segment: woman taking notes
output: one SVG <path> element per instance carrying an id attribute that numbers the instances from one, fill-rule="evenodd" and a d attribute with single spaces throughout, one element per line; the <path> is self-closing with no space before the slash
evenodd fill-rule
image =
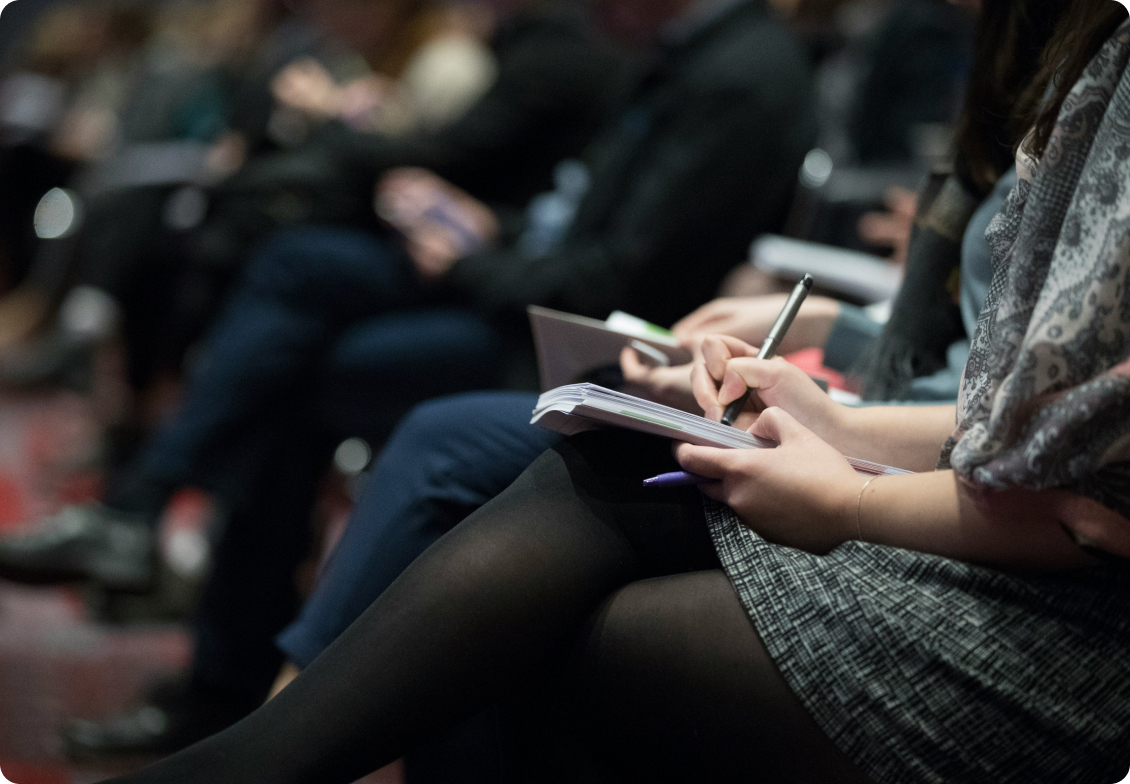
<path id="1" fill-rule="evenodd" d="M 271 702 L 233 728 L 121 782 L 351 782 L 493 700 L 503 700 L 507 774 L 512 781 L 977 782 L 1115 782 L 1130 765 L 1130 263 L 1130 25 L 1113 0 L 1026 1 L 1008 10 L 1060 19 L 1023 119 L 1032 130 L 1016 156 L 1020 181 L 989 231 L 995 273 L 955 409 L 841 409 L 783 360 L 758 361 L 751 347 L 733 339 L 709 338 L 695 372 L 695 397 L 712 418 L 749 386 L 770 409 L 745 412 L 737 424 L 781 443 L 775 450 L 720 450 L 668 444 L 637 434 L 606 431 L 575 436 L 542 456 L 517 482 L 422 555 L 344 635 Z M 640 479 L 680 467 L 718 480 L 702 489 L 643 490 Z M 840 453 L 921 471 L 918 475 L 867 480 L 852 471 Z"/>

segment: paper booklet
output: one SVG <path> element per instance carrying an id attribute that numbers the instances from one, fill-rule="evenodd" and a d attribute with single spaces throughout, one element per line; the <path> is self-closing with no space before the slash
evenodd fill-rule
<path id="1" fill-rule="evenodd" d="M 592 384 L 583 383 L 558 387 L 542 394 L 533 413 L 532 423 L 566 435 L 570 435 L 610 425 L 652 434 L 698 445 L 725 448 L 774 448 L 776 443 L 755 436 L 739 428 L 729 427 L 703 417 Z M 848 457 L 848 461 L 857 472 L 868 476 L 910 474 L 906 470 Z"/>
<path id="2" fill-rule="evenodd" d="M 611 366 L 618 366 L 622 348 L 631 345 L 657 365 L 678 365 L 691 362 L 691 352 L 679 346 L 672 332 L 617 310 L 605 321 L 580 316 L 536 306 L 528 306 L 528 312 L 536 348 L 542 389 L 547 390 L 580 381 L 593 372 Z"/>
<path id="3" fill-rule="evenodd" d="M 756 268 L 790 281 L 799 280 L 807 273 L 812 274 L 822 288 L 870 304 L 892 299 L 897 293 L 904 273 L 901 267 L 874 255 L 773 235 L 763 235 L 753 242 L 750 253 L 750 261 Z"/>

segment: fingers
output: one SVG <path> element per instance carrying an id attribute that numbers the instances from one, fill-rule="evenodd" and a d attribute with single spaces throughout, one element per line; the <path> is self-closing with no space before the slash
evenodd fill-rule
<path id="1" fill-rule="evenodd" d="M 683 469 L 691 473 L 711 479 L 723 479 L 731 469 L 730 466 L 735 456 L 735 450 L 698 446 L 685 443 L 680 443 L 675 446 L 675 456 L 677 461 Z"/>
<path id="2" fill-rule="evenodd" d="M 726 400 L 720 400 L 720 385 L 726 376 L 728 364 L 736 357 L 757 356 L 757 350 L 745 342 L 733 337 L 712 334 L 704 339 L 699 348 L 700 358 L 696 361 L 692 377 L 692 391 L 697 402 L 709 419 L 720 420 L 723 405 L 744 393 L 744 388 Z"/>
<path id="3" fill-rule="evenodd" d="M 696 402 L 703 411 L 706 418 L 718 421 L 722 414 L 722 408 L 718 402 L 718 393 L 717 382 L 711 377 L 702 361 L 697 361 L 692 370 L 691 379 L 692 393 Z"/>
<path id="4" fill-rule="evenodd" d="M 903 216 L 912 220 L 917 211 L 917 195 L 914 191 L 897 186 L 892 186 L 887 191 L 885 197 L 885 204 L 892 212 Z"/>
<path id="5" fill-rule="evenodd" d="M 650 369 L 640 361 L 636 351 L 629 346 L 625 346 L 622 350 L 619 357 L 620 367 L 626 381 L 636 383 L 641 383 L 646 380 Z"/>
<path id="6" fill-rule="evenodd" d="M 801 424 L 793 417 L 782 409 L 774 407 L 770 407 L 765 410 L 749 430 L 750 434 L 782 444 L 787 441 L 810 436 L 811 432 Z"/>
<path id="7" fill-rule="evenodd" d="M 755 381 L 747 380 L 748 373 L 741 372 L 742 368 L 737 367 L 735 360 L 727 363 L 725 372 L 717 393 L 718 402 L 722 406 L 726 406 L 744 395 L 750 390 L 756 390 L 760 388 Z"/>
<path id="8" fill-rule="evenodd" d="M 700 349 L 706 369 L 716 381 L 721 381 L 725 374 L 727 365 L 733 358 L 746 357 L 756 357 L 758 353 L 757 349 L 737 338 L 724 335 L 710 335 L 703 339 Z"/>
<path id="9" fill-rule="evenodd" d="M 774 386 L 778 381 L 784 360 L 776 359 L 766 361 L 748 357 L 731 358 L 720 366 L 721 378 L 717 383 L 716 397 L 719 404 L 724 406 L 744 395 L 747 390 L 760 390 Z M 715 377 L 713 369 L 710 376 Z"/>
<path id="10" fill-rule="evenodd" d="M 701 331 L 702 326 L 718 317 L 726 300 L 716 299 L 700 307 L 679 321 L 672 327 L 672 331 L 679 337 L 694 332 Z"/>

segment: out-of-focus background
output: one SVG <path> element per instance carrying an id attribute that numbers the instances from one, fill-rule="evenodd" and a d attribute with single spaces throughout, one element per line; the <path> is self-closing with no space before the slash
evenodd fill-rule
<path id="1" fill-rule="evenodd" d="M 199 359 L 199 346 L 257 241 L 278 230 L 312 223 L 375 227 L 370 181 L 359 201 L 348 175 L 323 161 L 339 130 L 405 145 L 452 127 L 498 79 L 497 36 L 516 3 L 488 0 L 425 1 L 311 0 L 16 0 L 0 14 L 0 533 L 74 504 L 100 499 L 105 480 L 176 407 L 185 377 Z M 930 167 L 946 159 L 970 61 L 973 20 L 940 0 L 773 0 L 774 11 L 803 40 L 817 86 L 818 141 L 797 173 L 797 192 L 784 233 L 798 239 L 874 254 L 896 270 L 904 258 L 915 187 Z M 192 652 L 185 626 L 208 565 L 216 500 L 199 489 L 176 493 L 161 519 L 161 585 L 149 595 L 117 593 L 90 586 L 39 587 L 0 583 L 0 769 L 18 784 L 86 783 L 138 764 L 139 760 L 85 760 L 69 757 L 56 729 L 68 719 L 103 717 L 127 709 L 156 680 L 182 672 Z M 312 515 L 317 544 L 296 580 L 308 587 L 320 558 L 339 533 L 379 443 L 343 439 Z M 737 269 L 728 285 L 731 292 L 755 292 L 762 283 L 750 263 Z M 554 184 L 538 182 L 510 191 L 525 199 Z M 372 781 L 400 781 L 398 767 L 376 775 Z"/>

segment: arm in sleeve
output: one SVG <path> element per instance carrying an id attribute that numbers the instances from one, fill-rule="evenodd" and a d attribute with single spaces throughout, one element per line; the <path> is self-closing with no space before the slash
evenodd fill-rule
<path id="1" fill-rule="evenodd" d="M 630 172 L 620 176 L 627 186 L 609 190 L 598 169 L 593 186 L 577 220 L 583 222 L 593 200 L 609 199 L 614 203 L 594 231 L 575 230 L 560 251 L 545 258 L 526 258 L 511 249 L 461 259 L 449 273 L 448 283 L 477 306 L 492 311 L 520 308 L 532 302 L 599 317 L 678 286 L 705 286 L 703 299 L 709 297 L 724 271 L 739 258 L 717 259 L 717 254 L 741 253 L 765 215 L 778 209 L 784 197 L 774 181 L 795 179 L 794 163 L 776 140 L 787 139 L 798 123 L 780 115 L 773 117 L 749 91 L 726 89 L 700 93 L 685 100 L 673 116 L 652 131 L 655 138 L 640 145 Z"/>

